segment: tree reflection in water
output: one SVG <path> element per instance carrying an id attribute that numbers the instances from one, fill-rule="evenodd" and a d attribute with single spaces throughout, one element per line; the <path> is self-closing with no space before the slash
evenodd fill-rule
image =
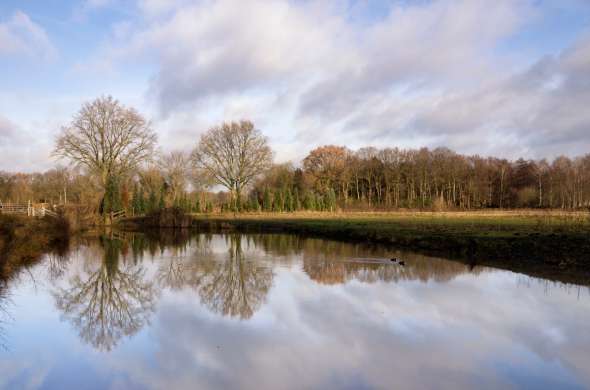
<path id="1" fill-rule="evenodd" d="M 120 261 L 122 241 L 102 238 L 103 259 L 98 268 L 83 279 L 79 274 L 70 279 L 70 288 L 59 290 L 56 296 L 57 306 L 79 331 L 80 335 L 85 341 L 102 350 L 111 350 L 122 337 L 133 335 L 147 323 L 154 308 L 158 288 L 177 290 L 189 287 L 197 292 L 204 306 L 217 314 L 245 320 L 252 317 L 265 301 L 273 281 L 273 268 L 260 259 L 265 253 L 273 255 L 273 262 L 283 262 L 291 265 L 302 260 L 302 269 L 314 281 L 321 284 L 341 284 L 354 279 L 362 282 L 373 283 L 378 281 L 391 282 L 401 280 L 449 280 L 456 276 L 469 271 L 465 265 L 417 255 L 405 255 L 406 267 L 380 263 L 367 263 L 353 259 L 363 256 L 384 257 L 387 251 L 381 248 L 374 249 L 352 244 L 282 235 L 251 235 L 229 234 L 221 237 L 226 240 L 227 252 L 215 251 L 212 235 L 193 235 L 176 233 L 172 236 L 161 233 L 155 238 L 139 234 L 126 237 L 132 250 L 133 263 Z M 156 283 L 146 281 L 142 260 L 145 252 L 157 258 Z M 244 251 L 245 246 L 256 248 L 256 252 Z"/>
<path id="2" fill-rule="evenodd" d="M 126 262 L 120 263 L 120 258 L 122 245 L 121 241 L 102 237 L 100 241 L 104 251 L 103 260 L 97 270 L 84 279 L 76 274 L 70 281 L 70 287 L 66 289 L 60 289 L 55 293 L 56 305 L 63 313 L 63 317 L 69 320 L 77 328 L 82 339 L 96 348 L 103 351 L 109 351 L 116 346 L 121 338 L 131 336 L 137 332 L 148 322 L 155 305 L 155 291 L 153 285 L 145 280 L 143 267 Z"/>
<path id="3" fill-rule="evenodd" d="M 186 285 L 196 290 L 203 304 L 213 312 L 226 316 L 248 319 L 257 311 L 264 302 L 272 283 L 273 275 L 272 270 L 254 259 L 247 258 L 242 247 L 242 236 L 238 234 L 231 234 L 226 237 L 228 244 L 228 250 L 227 255 L 219 256 L 210 249 L 211 239 L 197 240 L 195 253 L 186 265 L 181 256 L 171 256 L 167 262 L 162 263 L 158 273 L 159 281 L 169 288 L 179 288 Z"/>
<path id="4" fill-rule="evenodd" d="M 365 283 L 386 282 L 396 282 L 406 280 L 412 280 L 446 282 L 460 275 L 467 273 L 478 274 L 484 271 L 485 267 L 470 267 L 461 263 L 415 253 L 394 251 L 380 246 L 351 243 L 311 238 L 305 238 L 295 235 L 282 235 L 263 234 L 249 236 L 257 247 L 263 248 L 264 252 L 274 255 L 281 261 L 285 261 L 293 255 L 302 260 L 304 272 L 314 281 L 320 284 L 329 285 L 342 284 L 354 280 Z M 391 256 L 402 258 L 406 262 L 404 267 L 388 261 Z"/>
<path id="5" fill-rule="evenodd" d="M 161 246 L 168 248 L 168 253 L 160 259 L 156 277 L 158 282 L 163 287 L 178 290 L 190 284 L 190 276 L 194 269 L 194 264 L 191 263 L 192 258 L 189 254 L 190 250 L 194 250 L 197 257 L 203 254 L 210 254 L 209 246 L 211 239 L 211 235 L 197 235 L 191 239 L 189 235 L 185 240 L 177 240 L 172 244 L 168 243 Z"/>
<path id="6" fill-rule="evenodd" d="M 265 300 L 272 283 L 273 274 L 271 269 L 258 264 L 254 261 L 246 259 L 242 247 L 242 235 L 235 234 L 229 236 L 229 246 L 228 256 L 222 261 L 199 261 L 197 269 L 202 272 L 197 272 L 194 282 L 197 287 L 200 296 L 205 305 L 215 312 L 225 315 L 242 319 L 249 319 Z"/>

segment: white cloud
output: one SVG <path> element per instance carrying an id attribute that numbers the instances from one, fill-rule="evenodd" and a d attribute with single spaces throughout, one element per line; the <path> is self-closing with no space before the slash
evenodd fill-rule
<path id="1" fill-rule="evenodd" d="M 33 58 L 39 58 L 47 60 L 54 60 L 57 56 L 57 51 L 51 43 L 47 34 L 43 28 L 31 20 L 28 15 L 20 11 L 16 11 L 8 21 L 0 22 L 0 57 L 8 56 L 23 55 Z"/>
<path id="2" fill-rule="evenodd" d="M 0 116 L 0 141 L 1 139 L 3 144 L 5 141 L 10 139 L 15 136 L 16 132 L 16 125 L 14 124 L 6 118 Z"/>
<path id="3" fill-rule="evenodd" d="M 151 82 L 148 95 L 154 97 L 161 112 L 168 116 L 187 118 L 185 112 L 192 112 L 196 123 L 235 118 L 235 108 L 240 107 L 239 116 L 261 117 L 262 127 L 281 148 L 290 144 L 302 154 L 310 147 L 323 143 L 345 143 L 350 146 L 388 143 L 403 146 L 435 146 L 443 143 L 471 153 L 479 148 L 488 153 L 526 153 L 533 145 L 511 145 L 527 139 L 526 129 L 517 127 L 522 111 L 517 107 L 503 107 L 501 103 L 506 97 L 508 81 L 520 64 L 509 63 L 496 53 L 496 46 L 536 16 L 532 2 L 497 1 L 492 4 L 486 1 L 437 1 L 415 5 L 393 5 L 386 16 L 366 24 L 351 22 L 349 11 L 337 0 L 328 2 L 310 1 L 304 2 L 247 0 L 239 2 L 220 0 L 186 4 L 182 0 L 166 6 L 157 1 L 142 1 L 139 6 L 151 17 L 115 55 L 125 53 L 129 56 L 147 55 L 156 62 L 158 69 Z M 503 141 L 481 149 L 482 137 L 471 135 L 481 129 L 504 134 Z M 525 109 L 534 103 L 534 95 L 519 105 Z M 257 104 L 243 104 L 249 99 Z"/>
<path id="4" fill-rule="evenodd" d="M 350 51 L 338 50 L 338 40 L 345 40 L 340 36 L 346 32 L 341 19 L 324 13 L 318 9 L 298 6 L 286 1 L 267 1 L 253 0 L 237 2 L 227 1 L 205 2 L 180 8 L 177 12 L 163 22 L 155 23 L 136 35 L 133 44 L 136 50 L 156 51 L 160 68 L 152 84 L 152 92 L 156 94 L 164 112 L 169 112 L 190 103 L 243 91 L 253 92 L 269 89 L 275 90 L 283 88 L 290 89 L 299 81 L 307 79 L 315 73 L 321 73 L 328 70 L 323 66 L 333 62 L 330 68 L 337 69 L 337 64 L 351 61 Z"/>
<path id="5" fill-rule="evenodd" d="M 74 67 L 77 78 L 100 76 L 105 82 L 97 94 L 118 92 L 117 86 L 126 83 L 133 104 L 145 97 L 138 107 L 153 120 L 164 149 L 188 148 L 196 142 L 200 133 L 222 120 L 249 118 L 269 137 L 277 152 L 277 160 L 298 159 L 319 144 L 338 143 L 353 148 L 369 145 L 411 147 L 447 146 L 463 153 L 493 154 L 505 157 L 550 157 L 563 153 L 575 155 L 590 149 L 590 116 L 586 114 L 590 68 L 589 39 L 582 37 L 561 53 L 541 58 L 520 55 L 502 44 L 533 24 L 551 17 L 536 1 L 439 0 L 410 2 L 401 1 L 293 0 L 137 0 L 135 12 L 118 12 L 109 32 L 90 58 L 82 58 Z M 9 21 L 0 26 L 0 55 L 7 50 L 3 45 Z M 111 0 L 91 0 L 86 7 L 111 7 Z M 379 15 L 370 15 L 375 4 L 379 6 Z M 570 0 L 571 6 L 583 7 L 578 0 Z"/>
<path id="6" fill-rule="evenodd" d="M 49 153 L 46 149 L 44 142 L 18 126 L 12 121 L 0 115 L 0 156 L 2 156 L 0 166 L 0 170 L 11 171 L 27 171 L 33 166 L 38 169 L 43 170 Z"/>

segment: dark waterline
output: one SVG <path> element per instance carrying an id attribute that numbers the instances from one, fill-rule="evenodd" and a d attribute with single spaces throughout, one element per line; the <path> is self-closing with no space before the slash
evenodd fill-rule
<path id="1" fill-rule="evenodd" d="M 186 232 L 170 235 L 119 234 L 72 243 L 67 254 L 49 254 L 27 269 L 21 269 L 0 285 L 0 386 L 4 388 L 258 388 L 279 389 L 292 388 L 583 388 L 590 386 L 590 293 L 588 287 L 557 283 L 506 271 L 467 265 L 408 252 L 390 252 L 385 248 L 288 235 L 190 235 Z M 404 266 L 386 260 L 393 256 L 405 261 Z"/>

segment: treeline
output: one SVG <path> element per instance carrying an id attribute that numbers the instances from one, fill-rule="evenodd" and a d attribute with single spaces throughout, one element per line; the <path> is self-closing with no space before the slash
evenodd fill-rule
<path id="1" fill-rule="evenodd" d="M 332 211 L 339 209 L 353 209 L 357 210 L 411 208 L 443 210 L 448 209 L 509 208 L 547 208 L 578 209 L 590 207 L 590 155 L 572 159 L 561 156 L 551 162 L 519 159 L 512 161 L 498 158 L 460 155 L 446 148 L 430 149 L 364 148 L 355 152 L 340 146 L 325 146 L 312 150 L 299 167 L 291 163 L 275 164 L 257 178 L 244 198 L 232 200 L 228 191 L 210 192 L 213 183 L 199 182 L 191 169 L 174 169 L 164 162 L 170 160 L 168 156 L 160 157 L 159 162 L 117 179 L 110 178 L 104 191 L 92 176 L 79 169 L 55 168 L 44 173 L 18 174 L 0 172 L 0 200 L 16 202 L 34 201 L 55 204 L 97 204 L 100 211 L 125 209 L 136 215 L 150 213 L 168 207 L 178 207 L 188 212 L 240 211 L 290 212 L 299 210 Z"/>
<path id="2" fill-rule="evenodd" d="M 294 209 L 324 210 L 336 207 L 354 209 L 388 209 L 407 208 L 450 209 L 510 208 L 551 208 L 574 209 L 590 207 L 590 154 L 572 159 L 562 156 L 551 161 L 518 159 L 513 161 L 491 157 L 470 156 L 458 154 L 446 148 L 429 149 L 365 148 L 355 151 L 339 146 L 323 146 L 311 151 L 298 169 L 291 164 L 274 165 L 255 185 L 251 195 L 263 204 L 272 204 L 272 210 L 287 211 Z M 284 206 L 284 199 L 290 199 L 293 193 L 295 206 Z"/>
<path id="3" fill-rule="evenodd" d="M 190 183 L 190 178 L 168 174 L 156 165 L 150 165 L 131 174 L 119 177 L 110 176 L 103 190 L 94 176 L 80 169 L 71 169 L 63 167 L 55 168 L 42 173 L 18 173 L 0 172 L 0 201 L 6 203 L 46 203 L 53 206 L 81 205 L 90 206 L 98 214 L 107 213 L 124 209 L 135 215 L 149 214 L 170 207 L 177 207 L 187 212 L 213 212 L 215 208 L 224 203 L 225 193 L 214 193 L 204 190 L 195 190 L 195 185 Z"/>

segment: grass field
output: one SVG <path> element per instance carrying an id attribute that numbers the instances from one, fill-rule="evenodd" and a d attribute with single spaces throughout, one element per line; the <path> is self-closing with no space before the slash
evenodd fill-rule
<path id="1" fill-rule="evenodd" d="M 492 235 L 505 237 L 535 234 L 574 233 L 590 233 L 590 212 L 574 212 L 535 210 L 503 211 L 435 212 L 412 212 L 408 211 L 392 212 L 369 212 L 323 213 L 310 212 L 284 213 L 200 214 L 193 217 L 199 220 L 246 221 L 252 224 L 266 224 L 270 226 L 283 225 L 294 226 L 306 226 L 327 229 L 365 229 L 372 232 L 393 233 L 413 232 L 418 233 L 438 233 L 477 236 L 488 236 Z"/>

